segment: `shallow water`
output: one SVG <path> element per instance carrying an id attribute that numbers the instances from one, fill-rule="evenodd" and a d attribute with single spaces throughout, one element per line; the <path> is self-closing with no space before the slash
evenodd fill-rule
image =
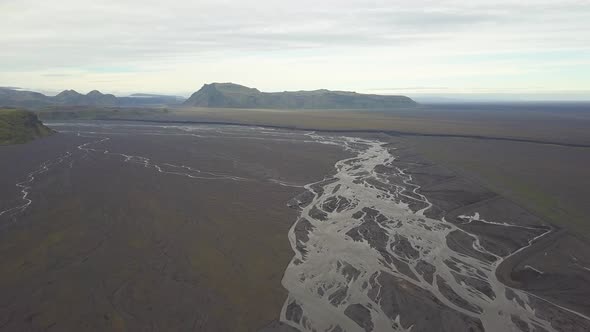
<path id="1" fill-rule="evenodd" d="M 498 281 L 495 270 L 504 259 L 482 246 L 477 236 L 466 232 L 450 222 L 428 218 L 422 213 L 432 205 L 425 196 L 419 193 L 419 186 L 412 184 L 412 177 L 393 165 L 395 151 L 379 141 L 347 137 L 325 137 L 310 133 L 310 137 L 325 144 L 339 144 L 357 156 L 340 161 L 335 165 L 336 173 L 331 180 L 305 185 L 306 189 L 314 195 L 311 201 L 302 203 L 300 217 L 290 230 L 289 238 L 296 255 L 285 271 L 283 285 L 290 292 L 281 314 L 282 321 L 303 331 L 391 331 L 424 330 L 446 328 L 452 330 L 452 326 L 438 326 L 404 316 L 408 312 L 419 308 L 404 308 L 403 296 L 441 304 L 455 312 L 466 324 L 457 328 L 464 329 L 470 324 L 488 331 L 555 330 L 549 322 L 537 316 L 527 293 L 507 287 Z M 462 216 L 464 222 L 484 222 L 509 229 L 527 228 L 535 234 L 529 241 L 529 245 L 539 238 L 548 234 L 551 230 L 484 221 L 477 214 L 473 216 Z M 469 237 L 472 243 L 472 256 L 451 249 L 448 244 L 451 233 Z M 392 303 L 384 295 L 403 292 L 398 303 Z M 408 205 L 412 201 L 423 207 L 413 209 Z M 378 166 L 387 168 L 388 172 L 376 171 Z M 381 279 L 395 282 L 380 283 Z"/>

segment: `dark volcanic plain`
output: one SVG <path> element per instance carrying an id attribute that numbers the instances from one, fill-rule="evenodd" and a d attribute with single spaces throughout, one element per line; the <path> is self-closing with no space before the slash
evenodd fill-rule
<path id="1" fill-rule="evenodd" d="M 24 212 L 0 216 L 0 331 L 126 331 L 253 331 L 277 319 L 287 294 L 281 285 L 284 270 L 293 254 L 286 235 L 298 213 L 285 204 L 303 189 L 296 186 L 319 180 L 332 171 L 334 163 L 347 155 L 339 147 L 298 142 L 286 135 L 262 139 L 255 128 L 230 129 L 212 126 L 191 132 L 150 127 L 116 127 L 112 129 L 98 127 L 52 126 L 63 132 L 27 145 L 1 147 L 0 210 L 23 204 L 19 187 L 15 187 L 15 179 L 23 180 L 44 161 L 51 160 L 47 171 L 36 175 L 29 190 L 32 203 Z M 138 158 L 125 162 L 125 157 L 114 153 L 143 156 L 174 174 L 161 173 Z M 98 151 L 86 151 L 77 148 L 82 144 L 99 141 L 105 137 L 109 140 L 87 146 Z M 166 163 L 189 166 L 200 171 L 169 167 Z M 295 186 L 278 185 L 275 180 L 286 182 Z M 59 161 L 68 151 L 72 154 Z"/>
<path id="2" fill-rule="evenodd" d="M 434 218 L 442 218 L 456 225 L 460 229 L 477 236 L 481 245 L 493 254 L 504 258 L 496 271 L 497 279 L 505 285 L 526 291 L 530 294 L 533 305 L 539 315 L 550 321 L 557 331 L 587 331 L 590 327 L 590 243 L 587 239 L 587 233 L 576 232 L 578 224 L 564 222 L 560 225 L 553 224 L 507 198 L 482 185 L 481 178 L 468 176 L 470 173 L 454 171 L 440 164 L 435 164 L 416 149 L 416 139 L 412 138 L 396 144 L 397 165 L 411 175 L 414 183 L 420 186 L 420 191 L 433 205 L 424 215 Z M 454 232 L 447 239 L 447 244 L 454 250 L 489 260 L 474 248 L 474 239 L 459 232 Z M 464 153 L 473 158 L 475 151 L 458 150 L 453 152 L 444 151 L 439 154 L 448 153 L 449 158 Z M 444 141 L 428 149 L 443 149 Z M 563 310 L 557 314 L 562 308 L 571 309 L 585 317 Z M 423 141 L 418 140 L 422 149 L 426 149 Z M 508 162 L 515 160 L 515 156 L 509 155 Z M 465 216 L 478 216 L 471 221 Z M 492 156 L 499 156 L 488 148 Z M 470 144 L 486 144 L 478 142 Z M 551 159 L 548 164 L 551 168 Z M 490 168 L 498 165 L 492 164 Z M 483 220 L 491 223 L 477 221 Z"/>
<path id="3" fill-rule="evenodd" d="M 176 110 L 164 116 L 158 112 L 151 120 L 210 121 L 335 130 L 343 132 L 323 132 L 318 140 L 310 131 L 238 126 L 108 121 L 51 123 L 61 133 L 20 146 L 0 146 L 0 211 L 26 204 L 21 191 L 24 187 L 32 204 L 0 215 L 0 330 L 65 330 L 292 331 L 287 324 L 309 331 L 336 318 L 344 324 L 330 326 L 331 331 L 378 331 L 385 318 L 389 327 L 417 331 L 480 331 L 494 325 L 496 309 L 522 331 L 585 331 L 590 329 L 590 251 L 584 206 L 588 194 L 582 162 L 586 160 L 588 114 L 575 108 L 560 115 L 541 109 L 521 132 L 513 128 L 527 115 L 513 115 L 505 109 L 472 111 L 442 109 L 438 115 L 431 109 L 401 111 L 397 114 L 323 111 L 314 114 L 265 110 Z M 555 159 L 568 161 L 563 170 Z M 325 179 L 307 188 L 302 186 Z M 541 167 L 545 157 L 552 159 Z"/>

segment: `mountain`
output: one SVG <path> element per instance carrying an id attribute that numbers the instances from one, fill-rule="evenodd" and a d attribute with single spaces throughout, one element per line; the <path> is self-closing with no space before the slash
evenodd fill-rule
<path id="1" fill-rule="evenodd" d="M 74 90 L 65 90 L 54 97 L 53 100 L 55 102 L 59 105 L 90 106 L 118 106 L 119 104 L 118 98 L 111 94 L 103 94 L 96 90 L 94 90 L 85 95 L 79 93 Z"/>
<path id="2" fill-rule="evenodd" d="M 53 131 L 45 126 L 43 124 L 34 113 L 22 110 L 8 109 L 4 109 L 0 108 L 0 145 L 15 144 L 25 143 L 36 138 L 43 137 L 51 134 Z"/>
<path id="3" fill-rule="evenodd" d="M 16 107 L 35 108 L 51 106 L 119 106 L 119 101 L 113 94 L 103 94 L 96 90 L 94 90 L 85 95 L 79 93 L 73 90 L 66 90 L 53 97 L 47 96 L 40 93 L 28 91 L 16 90 L 8 88 L 0 88 L 0 106 L 11 107 Z"/>
<path id="4" fill-rule="evenodd" d="M 50 106 L 79 106 L 112 107 L 170 105 L 177 105 L 181 103 L 187 106 L 221 108 L 252 108 L 285 109 L 388 109 L 412 107 L 418 105 L 415 101 L 405 96 L 362 94 L 353 92 L 324 90 L 282 92 L 270 93 L 232 83 L 214 83 L 206 84 L 183 103 L 182 98 L 175 96 L 137 94 L 126 97 L 117 97 L 111 94 L 104 94 L 96 90 L 92 91 L 85 95 L 72 90 L 66 90 L 53 97 L 30 91 L 17 90 L 9 88 L 0 88 L 0 106 L 38 109 Z"/>
<path id="5" fill-rule="evenodd" d="M 111 94 L 104 94 L 96 90 L 94 90 L 85 95 L 79 93 L 74 90 L 65 90 L 53 97 L 44 95 L 40 93 L 0 87 L 0 106 L 9 107 L 19 107 L 36 109 L 51 106 L 84 106 L 107 107 L 146 106 L 179 104 L 184 100 L 176 96 L 152 95 L 144 95 L 140 94 L 127 97 L 117 97 Z"/>
<path id="6" fill-rule="evenodd" d="M 63 103 L 75 103 L 82 100 L 84 96 L 74 90 L 65 90 L 60 93 L 53 98 L 58 102 Z"/>
<path id="7" fill-rule="evenodd" d="M 47 106 L 52 104 L 51 97 L 48 97 L 40 93 L 35 92 L 18 90 L 14 90 L 10 88 L 0 88 L 0 106 L 24 107 L 28 108 L 32 107 Z"/>
<path id="8" fill-rule="evenodd" d="M 414 107 L 418 103 L 405 96 L 398 96 L 363 94 L 352 92 L 323 90 L 283 92 L 270 93 L 232 83 L 214 83 L 206 84 L 182 104 L 186 106 L 221 108 L 255 108 L 298 109 L 387 109 L 405 107 Z"/>

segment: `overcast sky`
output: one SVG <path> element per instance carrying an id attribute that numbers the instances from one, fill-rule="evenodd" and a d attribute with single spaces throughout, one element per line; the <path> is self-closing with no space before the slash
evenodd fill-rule
<path id="1" fill-rule="evenodd" d="M 0 0 L 0 86 L 16 86 L 45 91 L 58 91 L 70 87 L 84 93 L 93 89 L 120 94 L 135 92 L 153 92 L 188 95 L 206 82 L 234 82 L 269 91 L 327 88 L 362 92 L 412 94 L 449 93 L 492 93 L 590 95 L 590 1 L 427 1 L 307 0 L 289 1 L 267 0 L 117 0 L 54 0 L 50 1 Z"/>

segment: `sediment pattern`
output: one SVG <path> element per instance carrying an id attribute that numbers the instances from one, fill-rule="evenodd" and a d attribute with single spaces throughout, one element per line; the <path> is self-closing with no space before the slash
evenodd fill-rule
<path id="1" fill-rule="evenodd" d="M 333 177 L 306 185 L 307 192 L 296 198 L 290 205 L 301 208 L 300 217 L 290 230 L 289 237 L 295 255 L 285 272 L 282 285 L 290 292 L 281 314 L 281 321 L 303 331 L 555 331 L 549 320 L 537 312 L 533 304 L 538 302 L 536 296 L 506 286 L 498 281 L 495 272 L 503 260 L 531 245 L 538 239 L 553 231 L 547 226 L 521 226 L 495 221 L 484 221 L 478 214 L 459 217 L 465 223 L 483 223 L 503 228 L 525 239 L 523 246 L 510 254 L 503 256 L 482 244 L 478 236 L 461 229 L 458 224 L 426 217 L 423 213 L 433 205 L 419 191 L 420 187 L 412 183 L 412 177 L 394 164 L 394 151 L 383 142 L 367 139 L 344 137 L 326 137 L 310 134 L 313 139 L 326 144 L 339 144 L 357 156 L 340 161 L 335 165 L 336 173 Z M 572 311 L 552 303 L 545 301 L 559 310 Z M 589 318 L 574 312 L 581 319 Z"/>
<path id="2" fill-rule="evenodd" d="M 103 158 L 116 161 L 123 167 L 141 167 L 166 176 L 175 176 L 204 181 L 231 181 L 246 184 L 252 181 L 266 181 L 277 185 L 298 188 L 300 184 L 265 174 L 259 179 L 202 169 L 175 160 L 145 156 L 131 150 L 119 149 L 114 142 L 118 135 L 190 136 L 199 139 L 221 138 L 238 140 L 277 141 L 336 145 L 348 150 L 353 157 L 336 162 L 334 176 L 304 186 L 305 191 L 290 202 L 289 206 L 300 209 L 300 216 L 290 230 L 289 239 L 295 255 L 285 271 L 282 285 L 290 292 L 281 312 L 281 321 L 301 331 L 549 331 L 562 330 L 564 320 L 578 319 L 588 323 L 587 316 L 530 293 L 506 286 L 495 276 L 501 263 L 550 236 L 556 231 L 544 225 L 506 223 L 502 220 L 487 220 L 476 213 L 465 213 L 452 221 L 434 218 L 428 211 L 433 206 L 409 172 L 396 163 L 395 150 L 391 145 L 377 140 L 347 137 L 324 136 L 257 128 L 250 128 L 108 124 L 77 124 L 54 124 L 62 133 L 78 136 L 83 142 L 56 158 L 45 161 L 15 184 L 18 196 L 12 205 L 0 211 L 0 229 L 14 223 L 34 205 L 32 194 L 36 183 L 50 172 L 62 167 L 76 167 L 81 160 Z M 503 247 L 468 230 L 482 226 L 493 231 L 510 233 L 508 244 Z M 526 265 L 532 272 L 543 274 L 538 268 Z M 581 330 L 578 325 L 570 331 Z"/>

